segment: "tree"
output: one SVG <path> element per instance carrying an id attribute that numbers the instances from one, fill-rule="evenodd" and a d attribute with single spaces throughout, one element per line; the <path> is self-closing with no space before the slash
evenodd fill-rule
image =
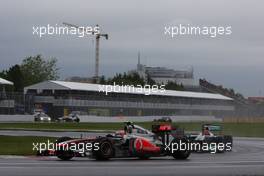
<path id="1" fill-rule="evenodd" d="M 151 85 L 151 86 L 156 84 L 156 82 L 151 78 L 149 74 L 147 74 L 147 84 Z"/>
<path id="2" fill-rule="evenodd" d="M 4 70 L 0 72 L 0 77 L 6 79 L 7 79 L 7 75 L 5 70 Z"/>
<path id="3" fill-rule="evenodd" d="M 15 65 L 11 67 L 7 70 L 5 70 L 0 73 L 0 77 L 1 77 L 10 81 L 14 83 L 14 85 L 12 86 L 7 86 L 7 90 L 12 91 L 10 90 L 15 91 L 23 91 L 23 87 L 24 83 L 23 75 L 22 73 L 19 65 Z"/>
<path id="4" fill-rule="evenodd" d="M 38 56 L 31 56 L 26 58 L 22 61 L 21 68 L 22 75 L 25 77 L 24 86 L 32 85 L 33 84 L 44 81 L 49 80 L 55 80 L 59 78 L 57 65 L 57 60 L 56 58 L 52 58 L 48 60 L 46 60 L 40 55 L 36 55 Z"/>
<path id="5" fill-rule="evenodd" d="M 181 83 L 180 85 L 174 82 L 169 81 L 165 86 L 165 89 L 170 90 L 176 90 L 183 91 L 184 89 L 184 87 Z"/>
<path id="6" fill-rule="evenodd" d="M 8 80 L 13 82 L 14 84 L 14 91 L 23 91 L 24 85 L 24 77 L 22 73 L 19 65 L 15 65 L 11 67 L 7 72 L 7 78 Z"/>
<path id="7" fill-rule="evenodd" d="M 121 74 L 120 73 L 118 74 L 111 79 L 109 79 L 107 83 L 109 84 L 113 84 L 115 83 L 117 85 L 133 85 L 135 86 L 139 85 L 143 85 L 141 86 L 145 85 L 144 79 L 140 77 L 137 73 L 133 73 L 129 74 L 125 73 Z"/>
<path id="8" fill-rule="evenodd" d="M 100 77 L 99 83 L 102 84 L 106 84 L 105 76 L 104 75 Z"/>

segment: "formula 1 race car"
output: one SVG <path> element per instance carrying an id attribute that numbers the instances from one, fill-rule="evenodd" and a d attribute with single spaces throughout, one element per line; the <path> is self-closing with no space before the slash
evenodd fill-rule
<path id="1" fill-rule="evenodd" d="M 34 117 L 34 121 L 37 122 L 51 122 L 51 117 L 50 117 L 46 114 L 43 112 L 38 112 L 33 115 Z"/>
<path id="2" fill-rule="evenodd" d="M 56 148 L 52 150 L 40 151 L 38 155 L 52 155 L 57 157 L 63 160 L 69 160 L 75 157 L 89 157 L 94 158 L 98 160 L 107 160 L 111 158 L 118 158 L 137 157 L 141 159 L 147 159 L 151 157 L 171 156 L 177 159 L 183 160 L 188 158 L 191 152 L 187 149 L 181 150 L 177 147 L 179 143 L 188 143 L 188 139 L 183 135 L 177 133 L 177 129 L 170 125 L 166 124 L 156 124 L 152 126 L 152 132 L 130 122 L 126 122 L 123 130 L 118 131 L 113 134 L 109 134 L 105 136 L 99 136 L 94 138 L 90 138 L 72 139 L 68 137 L 64 137 L 60 138 L 56 141 Z"/>
<path id="3" fill-rule="evenodd" d="M 233 137 L 229 135 L 223 135 L 223 130 L 221 126 L 219 125 L 208 124 L 204 124 L 203 126 L 202 124 L 202 129 L 201 133 L 197 134 L 188 134 L 187 137 L 192 144 L 199 144 L 200 147 L 192 150 L 195 152 L 202 152 L 221 153 L 227 151 L 232 151 L 233 143 Z M 202 146 L 205 146 L 205 149 L 202 149 Z"/>
<path id="4" fill-rule="evenodd" d="M 67 116 L 66 116 L 61 117 L 55 120 L 58 122 L 75 122 L 79 123 L 80 121 L 79 114 L 74 112 L 73 112 Z"/>

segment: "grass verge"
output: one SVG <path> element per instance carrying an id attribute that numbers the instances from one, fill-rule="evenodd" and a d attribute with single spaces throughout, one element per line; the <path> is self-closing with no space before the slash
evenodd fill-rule
<path id="1" fill-rule="evenodd" d="M 0 155 L 36 155 L 36 151 L 33 151 L 33 143 L 38 143 L 42 142 L 47 143 L 48 139 L 50 142 L 54 142 L 56 138 L 48 137 L 41 137 L 23 136 L 0 136 L 0 142 L 1 140 L 0 147 Z"/>
<path id="2" fill-rule="evenodd" d="M 123 123 L 121 122 L 119 123 L 0 123 L 0 130 L 8 129 L 12 129 L 12 130 L 16 129 L 37 130 L 57 130 L 76 131 L 80 131 L 103 130 L 109 131 L 114 130 L 118 130 L 123 128 Z M 225 134 L 229 134 L 234 136 L 243 137 L 264 137 L 264 123 L 213 123 L 215 124 L 219 124 L 223 126 L 224 135 Z M 182 122 L 178 123 L 173 123 L 181 128 L 183 128 L 187 131 L 201 131 L 201 126 L 204 122 L 191 122 L 185 123 Z M 141 122 L 139 123 L 135 123 L 146 128 L 151 129 L 152 122 Z"/>

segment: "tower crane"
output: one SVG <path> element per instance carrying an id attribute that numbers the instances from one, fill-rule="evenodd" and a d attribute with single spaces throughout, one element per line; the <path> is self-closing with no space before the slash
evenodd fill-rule
<path id="1" fill-rule="evenodd" d="M 108 34 L 104 34 L 92 32 L 92 35 L 95 35 L 96 40 L 95 53 L 95 69 L 94 78 L 96 83 L 99 83 L 99 42 L 101 37 L 104 37 L 107 41 L 108 39 Z M 80 28 L 79 26 L 71 24 L 64 22 L 63 21 L 63 25 L 67 26 L 68 27 L 73 27 L 79 29 L 84 30 L 84 28 Z M 98 25 L 95 26 L 98 27 Z"/>

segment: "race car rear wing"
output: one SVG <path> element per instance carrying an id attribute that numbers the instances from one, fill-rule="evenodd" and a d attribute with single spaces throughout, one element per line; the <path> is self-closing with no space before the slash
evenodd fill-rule
<path id="1" fill-rule="evenodd" d="M 169 132 L 173 130 L 173 127 L 171 125 L 167 124 L 154 124 L 156 125 L 152 125 L 152 132 L 155 133 Z"/>
<path id="2" fill-rule="evenodd" d="M 161 137 L 162 139 L 162 143 L 164 143 L 164 144 L 169 142 L 169 135 L 173 136 L 175 138 L 183 138 L 181 137 L 185 136 L 184 130 L 176 127 L 169 124 L 154 124 L 156 125 L 152 125 L 152 132 Z"/>

